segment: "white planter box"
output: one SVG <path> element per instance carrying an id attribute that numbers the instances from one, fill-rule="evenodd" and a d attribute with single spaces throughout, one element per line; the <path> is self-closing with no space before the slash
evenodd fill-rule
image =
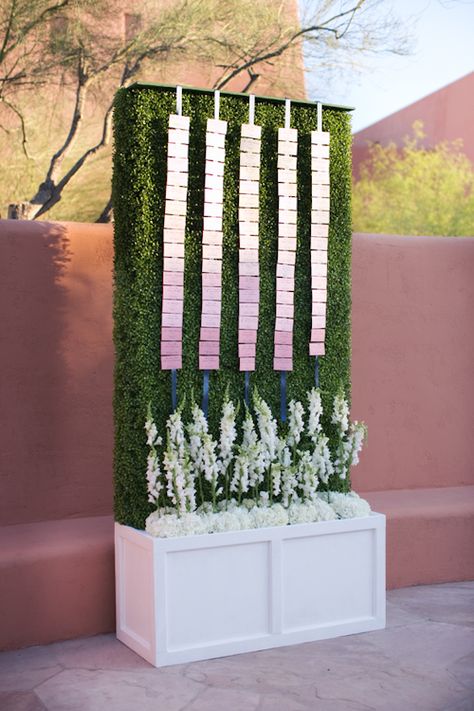
<path id="1" fill-rule="evenodd" d="M 375 513 L 370 517 L 168 539 L 160 539 L 126 526 L 115 524 L 117 619 L 117 638 L 155 666 L 194 661 L 379 629 L 385 627 L 385 516 Z"/>

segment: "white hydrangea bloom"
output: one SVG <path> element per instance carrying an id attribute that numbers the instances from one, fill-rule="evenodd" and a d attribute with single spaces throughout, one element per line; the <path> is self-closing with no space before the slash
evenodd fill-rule
<path id="1" fill-rule="evenodd" d="M 288 510 L 288 516 L 290 524 L 311 523 L 321 521 L 335 520 L 337 517 L 332 507 L 321 499 L 317 498 L 313 501 L 301 502 L 297 501 L 292 503 Z"/>
<path id="2" fill-rule="evenodd" d="M 147 517 L 145 530 L 152 536 L 165 538 L 204 534 L 210 532 L 209 520 L 208 516 L 204 516 L 197 513 L 189 513 L 179 516 L 175 513 L 169 514 L 165 514 L 155 511 Z"/>
<path id="3" fill-rule="evenodd" d="M 287 512 L 281 504 L 275 504 L 265 507 L 255 507 L 250 513 L 253 519 L 255 528 L 260 528 L 287 525 L 288 523 L 288 516 Z"/>
<path id="4" fill-rule="evenodd" d="M 347 493 L 333 492 L 329 492 L 329 504 L 333 509 L 339 518 L 352 518 L 369 516 L 371 511 L 370 505 L 366 500 L 361 498 L 356 492 L 352 491 Z"/>

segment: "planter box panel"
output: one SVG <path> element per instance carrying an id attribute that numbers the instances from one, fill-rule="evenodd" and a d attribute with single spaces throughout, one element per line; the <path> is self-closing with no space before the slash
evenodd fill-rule
<path id="1" fill-rule="evenodd" d="M 270 566 L 270 546 L 268 542 L 256 542 L 237 545 L 229 545 L 195 550 L 173 551 L 165 554 L 166 578 L 167 646 L 169 651 L 185 650 L 206 645 L 226 644 L 231 641 L 259 637 L 270 634 L 270 623 L 268 607 L 270 592 L 269 576 Z"/>
<path id="2" fill-rule="evenodd" d="M 282 562 L 283 608 L 283 633 L 318 627 L 340 621 L 369 619 L 375 616 L 373 589 L 373 573 L 375 557 L 375 535 L 373 530 L 354 531 L 349 537 L 343 533 L 290 539 L 283 542 Z"/>
<path id="3" fill-rule="evenodd" d="M 143 532 L 116 523 L 117 637 L 132 649 L 156 666 L 194 661 L 316 640 L 382 628 L 385 624 L 385 517 L 379 513 L 366 518 L 315 523 L 169 539 L 154 538 Z"/>
<path id="4" fill-rule="evenodd" d="M 156 655 L 154 630 L 155 626 L 155 610 L 154 599 L 155 595 L 153 539 L 147 536 L 137 536 L 135 530 L 121 525 L 120 536 L 115 535 L 116 602 L 117 637 L 150 663 L 154 664 Z M 127 574 L 116 575 L 119 570 Z"/>

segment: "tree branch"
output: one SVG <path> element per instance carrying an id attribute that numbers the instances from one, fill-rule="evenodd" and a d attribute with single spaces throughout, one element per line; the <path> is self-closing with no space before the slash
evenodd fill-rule
<path id="1" fill-rule="evenodd" d="M 27 137 L 25 121 L 23 115 L 20 110 L 5 98 L 0 96 L 0 103 L 3 103 L 10 110 L 16 115 L 20 122 L 20 125 L 22 137 L 22 150 L 26 158 L 29 160 L 31 159 L 27 149 Z"/>
<path id="2" fill-rule="evenodd" d="M 356 4 L 349 9 L 336 14 L 320 24 L 311 25 L 303 28 L 291 34 L 289 38 L 273 50 L 264 51 L 246 60 L 239 65 L 235 67 L 228 73 L 230 65 L 226 69 L 216 81 L 213 88 L 219 90 L 226 86 L 230 81 L 241 73 L 250 69 L 256 65 L 282 55 L 292 46 L 301 39 L 310 34 L 317 32 L 326 32 L 334 35 L 339 40 L 345 35 L 349 28 L 354 15 L 362 6 L 367 0 L 359 0 Z M 329 25 L 347 16 L 351 18 L 344 31 L 340 33 L 338 29 L 327 25 Z"/>

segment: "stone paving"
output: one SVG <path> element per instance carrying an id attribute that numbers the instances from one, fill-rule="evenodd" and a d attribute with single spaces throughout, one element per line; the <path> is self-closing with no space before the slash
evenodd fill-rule
<path id="1" fill-rule="evenodd" d="M 0 711 L 269 711 L 474 711 L 474 581 L 400 589 L 388 593 L 387 629 L 331 640 L 160 669 L 153 668 L 110 635 L 75 640 L 0 654 Z"/>

